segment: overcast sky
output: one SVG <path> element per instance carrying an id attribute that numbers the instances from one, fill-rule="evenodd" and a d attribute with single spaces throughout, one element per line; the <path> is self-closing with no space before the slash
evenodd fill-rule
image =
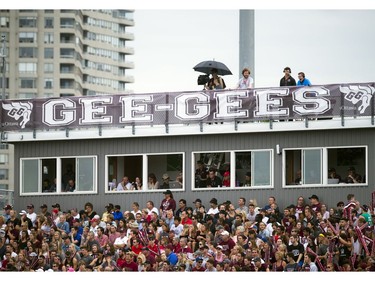
<path id="1" fill-rule="evenodd" d="M 251 72 L 255 75 L 255 87 L 267 87 L 278 86 L 284 66 L 291 66 L 292 74 L 296 79 L 298 71 L 304 71 L 313 84 L 324 84 L 354 82 L 367 82 L 375 80 L 375 61 L 374 57 L 375 41 L 375 10 L 273 10 L 255 9 L 255 69 Z M 228 87 L 233 88 L 239 77 L 239 10 L 146 10 L 135 10 L 134 45 L 136 53 L 134 57 L 135 67 L 134 73 L 135 79 L 134 92 L 152 92 L 202 90 L 202 86 L 197 86 L 197 78 L 200 73 L 193 70 L 194 66 L 201 61 L 214 59 L 225 63 L 231 70 L 233 75 L 223 77 Z"/>
<path id="2" fill-rule="evenodd" d="M 295 0 L 282 1 L 278 0 L 265 0 L 261 1 L 243 0 L 230 1 L 222 0 L 208 1 L 194 0 L 186 1 L 164 0 L 133 0 L 105 2 L 96 0 L 88 1 L 65 0 L 48 2 L 48 8 L 44 0 L 24 1 L 15 0 L 2 3 L 5 8 L 32 9 L 64 9 L 68 8 L 85 9 L 134 9 L 135 26 L 128 29 L 135 34 L 135 40 L 128 45 L 135 47 L 135 54 L 127 59 L 135 62 L 135 69 L 126 73 L 135 77 L 135 83 L 129 85 L 129 89 L 137 93 L 150 92 L 202 90 L 202 86 L 197 86 L 197 78 L 201 73 L 194 71 L 193 67 L 201 61 L 214 59 L 225 63 L 231 70 L 234 75 L 224 76 L 227 86 L 233 88 L 240 76 L 239 61 L 239 9 L 255 9 L 255 69 L 250 70 L 254 76 L 256 87 L 267 87 L 278 86 L 284 66 L 291 66 L 292 74 L 296 79 L 298 71 L 304 71 L 313 84 L 323 84 L 351 82 L 366 82 L 375 80 L 375 0 L 350 1 L 332 0 L 307 0 L 303 1 Z"/>

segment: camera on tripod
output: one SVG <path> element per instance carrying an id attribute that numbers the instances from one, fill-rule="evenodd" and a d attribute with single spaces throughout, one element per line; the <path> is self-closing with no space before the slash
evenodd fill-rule
<path id="1" fill-rule="evenodd" d="M 209 76 L 210 75 L 199 75 L 197 81 L 198 85 L 204 85 L 208 83 L 210 79 Z"/>

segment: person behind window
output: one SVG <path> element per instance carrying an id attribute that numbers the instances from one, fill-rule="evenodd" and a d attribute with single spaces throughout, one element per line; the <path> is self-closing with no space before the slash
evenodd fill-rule
<path id="1" fill-rule="evenodd" d="M 336 179 L 339 181 L 337 182 L 342 182 L 341 176 L 337 174 L 335 168 L 330 168 L 328 171 L 328 178 L 331 179 Z"/>
<path id="2" fill-rule="evenodd" d="M 169 189 L 170 187 L 170 178 L 168 174 L 166 172 L 164 175 L 163 173 L 162 179 L 163 181 L 161 185 L 159 185 L 159 189 Z"/>
<path id="3" fill-rule="evenodd" d="M 159 183 L 154 173 L 150 173 L 148 177 L 148 189 L 158 189 L 159 187 Z"/>
<path id="4" fill-rule="evenodd" d="M 360 175 L 356 173 L 356 171 L 354 167 L 348 167 L 350 168 L 346 171 L 348 172 L 347 176 L 344 180 L 345 183 L 361 183 L 362 181 L 362 179 Z"/>

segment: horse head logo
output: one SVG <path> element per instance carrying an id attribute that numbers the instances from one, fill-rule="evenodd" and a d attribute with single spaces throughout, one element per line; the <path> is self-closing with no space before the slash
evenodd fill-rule
<path id="1" fill-rule="evenodd" d="M 17 121 L 21 119 L 20 125 L 22 129 L 24 129 L 26 124 L 30 121 L 30 117 L 32 112 L 33 106 L 34 105 L 30 102 L 12 102 L 9 104 L 3 103 L 2 105 L 3 109 L 8 111 L 7 115 Z"/>
<path id="2" fill-rule="evenodd" d="M 350 101 L 353 105 L 360 104 L 358 108 L 359 111 L 362 115 L 366 109 L 370 104 L 372 97 L 375 92 L 375 88 L 371 86 L 366 86 L 351 85 L 347 86 L 340 86 L 340 89 L 341 93 L 346 94 L 344 98 L 348 101 Z"/>

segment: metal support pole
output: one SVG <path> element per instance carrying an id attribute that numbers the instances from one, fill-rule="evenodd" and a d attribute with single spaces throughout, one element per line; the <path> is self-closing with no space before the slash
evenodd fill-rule
<path id="1" fill-rule="evenodd" d="M 5 51 L 5 36 L 3 33 L 1 37 L 2 45 L 1 53 L 2 63 L 2 99 L 3 101 L 6 97 L 5 92 L 5 76 L 6 68 Z"/>

